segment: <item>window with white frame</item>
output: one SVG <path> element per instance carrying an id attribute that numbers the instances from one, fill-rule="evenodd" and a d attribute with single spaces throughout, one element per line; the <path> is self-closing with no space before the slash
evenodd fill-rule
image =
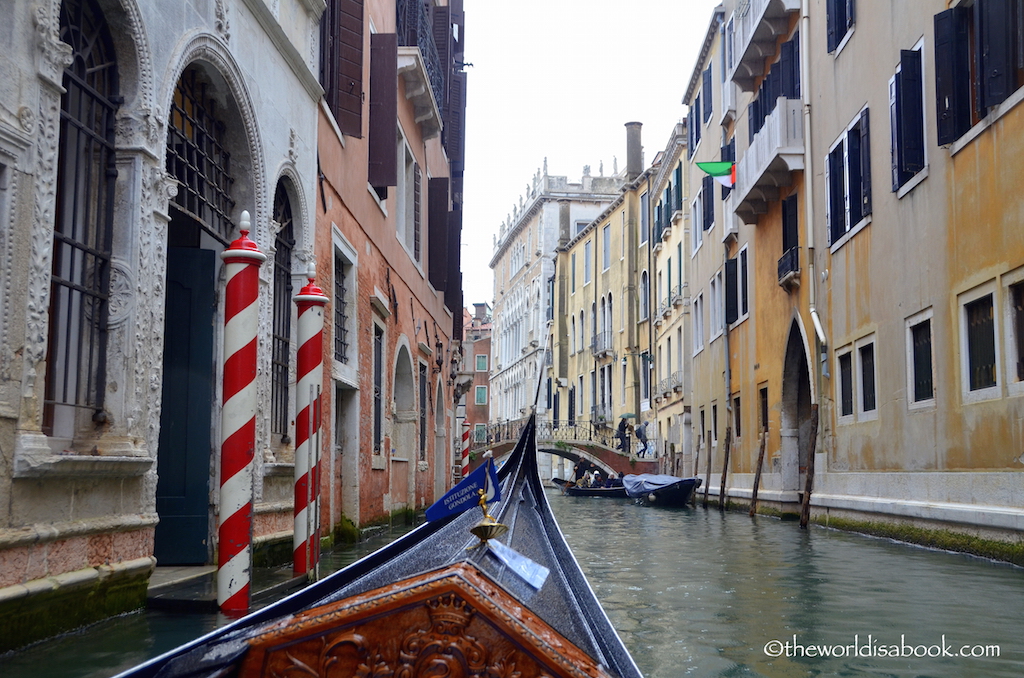
<path id="1" fill-rule="evenodd" d="M 827 52 L 832 53 L 842 46 L 844 41 L 853 29 L 855 22 L 855 0 L 828 0 L 826 4 Z"/>
<path id="2" fill-rule="evenodd" d="M 575 293 L 576 289 L 576 253 L 572 252 L 570 258 L 570 294 Z"/>
<path id="3" fill-rule="evenodd" d="M 581 416 L 584 412 L 584 404 L 583 400 L 584 388 L 584 377 L 580 374 L 578 377 L 578 384 L 576 392 L 577 400 L 577 413 Z"/>
<path id="4" fill-rule="evenodd" d="M 602 230 L 602 270 L 606 270 L 610 268 L 611 256 L 610 224 L 606 224 Z"/>
<path id="5" fill-rule="evenodd" d="M 889 92 L 891 147 L 892 191 L 896 192 L 926 167 L 923 73 L 922 62 L 923 38 L 913 50 L 900 50 L 901 61 L 889 83 Z"/>
<path id="6" fill-rule="evenodd" d="M 621 405 L 626 405 L 627 372 L 627 366 L 625 358 L 621 361 Z"/>
<path id="7" fill-rule="evenodd" d="M 997 358 L 999 337 L 997 329 L 997 316 L 995 312 L 995 283 L 989 283 L 959 296 L 962 392 L 968 402 L 996 397 L 999 395 L 1000 368 Z"/>
<path id="8" fill-rule="evenodd" d="M 421 262 L 421 175 L 420 168 L 400 128 L 398 132 L 398 169 L 396 192 L 396 230 L 398 238 L 415 261 Z"/>
<path id="9" fill-rule="evenodd" d="M 867 222 L 872 211 L 871 202 L 871 182 L 868 108 L 864 108 L 830 148 L 825 160 L 826 214 L 831 244 L 835 245 L 847 234 Z"/>
<path id="10" fill-rule="evenodd" d="M 476 363 L 475 367 L 475 371 L 480 372 L 484 372 L 488 371 L 488 354 L 475 354 L 475 359 Z"/>
<path id="11" fill-rule="evenodd" d="M 475 394 L 474 403 L 477 405 L 486 405 L 488 401 L 487 398 L 487 386 L 475 386 Z"/>
<path id="12" fill-rule="evenodd" d="M 1009 314 L 1007 325 L 1008 334 L 1009 360 L 1008 371 L 1011 388 L 1024 385 L 1024 279 L 1009 284 L 1007 288 L 1007 306 Z M 1020 272 L 1024 275 L 1024 271 Z"/>
<path id="13" fill-rule="evenodd" d="M 695 354 L 702 350 L 704 343 L 704 319 L 703 315 L 704 309 L 704 302 L 703 293 L 697 295 L 693 302 L 692 311 L 693 315 L 692 319 L 693 339 L 693 353 Z"/>
<path id="14" fill-rule="evenodd" d="M 932 309 L 928 309 L 906 319 L 907 363 L 907 381 L 908 403 L 911 407 L 934 404 L 934 377 L 932 339 Z"/>
<path id="15" fill-rule="evenodd" d="M 691 204 L 690 217 L 690 229 L 692 252 L 696 253 L 702 244 L 703 238 L 703 195 L 700 190 Z"/>
<path id="16" fill-rule="evenodd" d="M 747 284 L 748 280 L 748 248 L 746 244 L 735 258 L 727 259 L 725 263 L 725 324 L 730 326 L 749 316 L 749 301 Z"/>
<path id="17" fill-rule="evenodd" d="M 587 284 L 591 282 L 592 267 L 592 240 L 587 240 L 584 245 L 584 284 Z"/>
<path id="18" fill-rule="evenodd" d="M 648 319 L 650 311 L 650 290 L 648 273 L 645 269 L 641 274 L 639 307 L 640 315 L 639 319 L 644 320 Z"/>
<path id="19" fill-rule="evenodd" d="M 570 355 L 575 354 L 576 352 L 576 324 L 575 315 L 571 316 L 570 341 Z"/>
<path id="20" fill-rule="evenodd" d="M 723 274 L 720 270 L 710 281 L 709 286 L 708 311 L 709 317 L 709 337 L 712 341 L 722 334 L 724 328 L 723 321 Z"/>
<path id="21" fill-rule="evenodd" d="M 846 419 L 852 420 L 854 413 L 854 383 L 853 360 L 853 346 L 847 346 L 836 351 L 836 384 L 839 421 Z"/>
<path id="22" fill-rule="evenodd" d="M 640 196 L 640 210 L 641 216 L 640 221 L 639 244 L 642 245 L 648 242 L 650 229 L 650 209 L 648 197 L 648 193 L 646 192 Z"/>
<path id="23" fill-rule="evenodd" d="M 487 438 L 487 425 L 483 423 L 476 423 L 474 426 L 474 442 L 478 443 L 482 443 L 486 442 Z"/>
<path id="24" fill-rule="evenodd" d="M 873 335 L 857 341 L 855 347 L 855 357 L 857 365 L 856 385 L 859 396 L 857 400 L 857 413 L 860 420 L 877 417 L 877 403 L 876 386 L 877 376 L 875 354 L 875 343 Z"/>
<path id="25" fill-rule="evenodd" d="M 620 260 L 624 259 L 626 250 L 626 242 L 627 240 L 626 235 L 625 214 L 625 210 L 621 214 L 622 218 L 620 242 Z"/>

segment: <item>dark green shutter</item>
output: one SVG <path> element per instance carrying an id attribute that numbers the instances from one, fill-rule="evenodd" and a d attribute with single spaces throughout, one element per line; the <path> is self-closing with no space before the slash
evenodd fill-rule
<path id="1" fill-rule="evenodd" d="M 969 9 L 958 7 L 938 13 L 934 18 L 936 89 L 937 144 L 948 145 L 960 137 L 971 127 L 970 94 Z"/>

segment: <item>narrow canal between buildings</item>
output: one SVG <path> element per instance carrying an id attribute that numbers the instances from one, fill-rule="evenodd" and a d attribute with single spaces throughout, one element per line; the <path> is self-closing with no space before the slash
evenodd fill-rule
<path id="1" fill-rule="evenodd" d="M 564 533 L 608 615 L 647 678 L 710 677 L 882 676 L 904 678 L 970 677 L 1017 678 L 1024 675 L 1024 570 L 1008 565 L 820 528 L 803 531 L 794 523 L 705 509 L 671 510 L 637 506 L 625 500 L 563 497 L 553 489 L 548 496 Z M 108 676 L 224 623 L 217 615 L 178 615 L 152 612 L 127 615 L 0 658 L 0 677 L 15 678 L 48 676 L 101 678 Z M 344 566 L 381 542 L 336 554 L 332 566 Z"/>

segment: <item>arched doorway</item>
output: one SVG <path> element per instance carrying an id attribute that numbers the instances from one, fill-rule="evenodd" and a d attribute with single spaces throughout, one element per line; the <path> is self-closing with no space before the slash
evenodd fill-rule
<path id="1" fill-rule="evenodd" d="M 414 502 L 410 497 L 410 492 L 415 489 L 411 482 L 411 477 L 417 456 L 417 425 L 419 414 L 416 408 L 416 391 L 411 357 L 407 346 L 403 345 L 398 350 L 395 366 L 393 391 L 394 419 L 392 442 L 393 453 L 391 457 L 391 510 L 397 510 L 413 506 Z"/>
<path id="2" fill-rule="evenodd" d="M 433 404 L 434 408 L 434 476 L 433 501 L 437 501 L 445 492 L 449 465 L 446 461 L 446 453 L 448 449 L 445 438 L 445 425 L 446 412 L 443 387 L 439 379 Z"/>
<path id="3" fill-rule="evenodd" d="M 210 562 L 213 525 L 210 502 L 213 466 L 217 370 L 215 349 L 220 332 L 216 319 L 220 265 L 219 255 L 236 235 L 236 194 L 252 192 L 236 169 L 246 167 L 249 154 L 241 118 L 223 79 L 213 68 L 198 61 L 186 67 L 175 87 L 169 113 L 166 158 L 167 172 L 178 181 L 178 193 L 169 206 L 162 395 L 156 507 L 160 520 L 155 533 L 154 553 L 161 564 L 192 564 Z"/>
<path id="4" fill-rule="evenodd" d="M 786 351 L 783 372 L 780 431 L 781 437 L 781 460 L 782 490 L 787 491 L 799 491 L 801 484 L 801 475 L 806 471 L 811 438 L 811 411 L 812 397 L 807 356 L 803 336 L 795 319 L 791 325 Z"/>

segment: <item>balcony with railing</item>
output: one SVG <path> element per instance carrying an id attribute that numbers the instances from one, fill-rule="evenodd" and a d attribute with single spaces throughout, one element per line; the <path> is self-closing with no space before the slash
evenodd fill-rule
<path id="1" fill-rule="evenodd" d="M 590 345 L 591 353 L 595 358 L 599 358 L 612 355 L 614 347 L 613 344 L 613 332 L 605 330 L 592 337 Z"/>
<path id="2" fill-rule="evenodd" d="M 444 102 L 444 72 L 433 36 L 430 18 L 421 0 L 398 0 L 396 10 L 398 44 L 398 71 L 405 81 L 406 98 L 414 105 L 416 122 L 421 124 L 425 138 L 432 138 L 441 131 Z"/>
<path id="3" fill-rule="evenodd" d="M 734 213 L 747 224 L 756 224 L 759 215 L 767 213 L 768 203 L 779 200 L 779 187 L 791 185 L 793 171 L 803 170 L 804 137 L 802 105 L 799 100 L 779 97 L 772 111 L 766 116 L 760 129 L 754 136 L 748 148 L 736 164 L 736 182 L 726 202 L 726 211 Z"/>
<path id="4" fill-rule="evenodd" d="M 795 287 L 799 286 L 800 275 L 799 254 L 800 247 L 792 247 L 784 253 L 778 262 L 778 284 L 783 287 Z"/>
<path id="5" fill-rule="evenodd" d="M 596 405 L 591 407 L 591 422 L 598 426 L 611 426 L 613 418 L 612 407 L 605 405 Z"/>
<path id="6" fill-rule="evenodd" d="M 676 307 L 684 305 L 684 301 L 686 297 L 687 287 L 687 283 L 681 283 L 672 290 L 671 299 L 671 304 Z"/>
<path id="7" fill-rule="evenodd" d="M 735 65 L 729 78 L 744 91 L 754 91 L 757 78 L 765 74 L 765 60 L 777 51 L 778 38 L 789 30 L 791 14 L 800 10 L 801 0 L 740 0 L 737 7 L 734 43 L 736 48 Z"/>

